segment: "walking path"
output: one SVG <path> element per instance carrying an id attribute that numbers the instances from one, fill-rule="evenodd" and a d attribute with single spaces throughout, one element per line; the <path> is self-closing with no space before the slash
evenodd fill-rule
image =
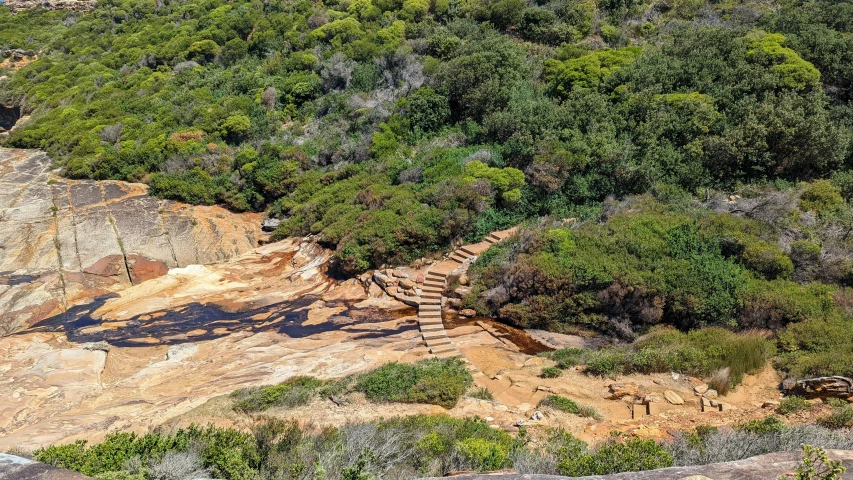
<path id="1" fill-rule="evenodd" d="M 462 264 L 468 260 L 477 257 L 494 244 L 502 241 L 516 232 L 517 228 L 492 233 L 483 241 L 475 244 L 463 246 L 456 250 L 449 258 L 430 267 L 426 273 L 422 291 L 418 314 L 420 330 L 430 352 L 441 358 L 462 356 L 459 351 L 451 342 L 444 327 L 442 317 L 442 294 L 446 286 L 447 277 Z"/>

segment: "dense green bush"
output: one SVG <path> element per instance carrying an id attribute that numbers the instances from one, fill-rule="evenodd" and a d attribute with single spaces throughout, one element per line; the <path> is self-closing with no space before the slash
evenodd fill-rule
<path id="1" fill-rule="evenodd" d="M 377 369 L 360 377 L 355 384 L 355 390 L 362 392 L 371 400 L 413 403 L 430 403 L 451 408 L 472 384 L 473 380 L 464 363 L 457 359 L 430 359 L 418 361 L 414 364 L 388 363 Z"/>
<path id="2" fill-rule="evenodd" d="M 11 146 L 45 148 L 70 177 L 143 181 L 159 196 L 195 203 L 221 203 L 232 209 L 266 211 L 285 220 L 275 237 L 309 234 L 335 251 L 335 268 L 346 274 L 436 254 L 460 238 L 479 240 L 487 231 L 545 215 L 565 218 L 594 213 L 607 197 L 652 192 L 683 197 L 755 182 L 813 180 L 850 168 L 853 60 L 848 13 L 832 1 L 786 2 L 772 10 L 748 1 L 744 8 L 706 1 L 668 5 L 650 20 L 643 4 L 630 0 L 525 3 L 518 0 L 450 2 L 446 1 L 264 2 L 237 0 L 228 4 L 164 1 L 154 6 L 125 0 L 98 3 L 92 12 L 34 10 L 13 14 L 0 5 L 0 49 L 23 48 L 40 52 L 37 59 L 19 69 L 11 59 L 0 67 L 0 102 L 21 106 L 32 118 L 9 136 Z M 738 309 L 743 265 L 765 278 L 788 278 L 791 265 L 768 237 L 744 243 L 744 256 L 721 259 L 712 250 L 677 258 L 651 274 L 655 289 L 637 292 L 652 320 L 663 297 L 665 318 L 680 317 L 693 324 L 718 324 Z M 825 219 L 844 211 L 845 176 L 838 172 L 833 181 L 810 184 L 800 200 Z M 538 301 L 506 314 L 520 318 L 566 312 L 564 304 L 548 309 Z M 636 268 L 590 270 L 581 283 L 624 271 L 630 288 Z M 594 314 L 583 316 L 583 323 L 595 324 L 611 312 Z M 700 15 L 727 20 L 692 24 Z M 591 302 L 575 301 L 577 311 Z M 489 150 L 487 157 L 468 150 Z"/>
<path id="3" fill-rule="evenodd" d="M 561 368 L 555 367 L 544 367 L 541 372 L 540 376 L 543 378 L 556 378 L 560 376 L 563 372 Z"/>

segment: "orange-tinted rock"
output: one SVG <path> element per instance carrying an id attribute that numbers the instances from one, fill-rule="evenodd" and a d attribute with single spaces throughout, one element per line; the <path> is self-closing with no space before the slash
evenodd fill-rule
<path id="1" fill-rule="evenodd" d="M 164 262 L 151 260 L 138 255 L 127 255 L 127 266 L 130 272 L 131 278 L 134 284 L 162 276 L 168 273 L 168 268 Z"/>
<path id="2" fill-rule="evenodd" d="M 97 261 L 93 264 L 83 270 L 86 273 L 101 276 L 105 276 L 109 277 L 122 275 L 125 269 L 124 260 L 121 255 L 109 255 Z"/>

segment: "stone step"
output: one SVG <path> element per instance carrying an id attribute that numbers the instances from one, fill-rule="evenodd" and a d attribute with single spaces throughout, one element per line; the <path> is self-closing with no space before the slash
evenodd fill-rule
<path id="1" fill-rule="evenodd" d="M 499 242 L 503 240 L 504 239 L 495 233 L 492 233 L 488 236 L 487 241 L 490 239 L 494 241 L 495 242 Z"/>
<path id="2" fill-rule="evenodd" d="M 493 245 L 501 241 L 495 237 L 492 237 L 491 235 L 484 239 L 485 243 L 486 242 Z"/>
<path id="3" fill-rule="evenodd" d="M 422 295 L 426 293 L 442 293 L 444 290 L 443 285 L 442 287 L 436 286 L 427 286 L 422 289 Z"/>
<path id="4" fill-rule="evenodd" d="M 446 282 L 445 279 L 437 280 L 427 279 L 423 284 L 422 288 L 423 290 L 436 288 L 442 290 L 443 290 Z"/>
<path id="5" fill-rule="evenodd" d="M 426 332 L 422 333 L 423 338 L 431 342 L 437 340 L 444 338 L 447 338 L 446 332 L 442 329 L 443 330 L 432 332 Z"/>
<path id="6" fill-rule="evenodd" d="M 438 355 L 450 353 L 451 354 L 446 356 L 441 358 L 446 358 L 452 356 L 459 356 L 460 354 L 456 348 L 451 345 L 446 346 L 437 348 L 430 348 L 430 352 L 435 355 Z"/>
<path id="7" fill-rule="evenodd" d="M 434 319 L 419 319 L 419 325 L 423 331 L 423 327 L 439 327 L 443 328 L 443 321 L 439 318 Z"/>
<path id="8" fill-rule="evenodd" d="M 457 350 L 455 348 L 451 348 L 451 349 L 439 351 L 438 353 L 434 352 L 433 353 L 436 357 L 441 358 L 449 358 L 460 357 L 461 353 Z"/>
<path id="9" fill-rule="evenodd" d="M 440 296 L 439 298 L 423 298 L 419 304 L 422 306 L 436 306 L 440 307 L 441 305 L 441 300 Z"/>
<path id="10" fill-rule="evenodd" d="M 426 274 L 425 279 L 429 280 L 430 279 L 434 279 L 442 281 L 448 276 L 449 272 L 446 273 L 442 271 L 428 271 Z"/>
<path id="11" fill-rule="evenodd" d="M 441 311 L 441 305 L 439 304 L 424 304 L 422 303 L 419 308 L 419 313 L 432 313 L 430 312 L 440 313 Z"/>
<path id="12" fill-rule="evenodd" d="M 434 314 L 422 314 L 418 316 L 419 321 L 420 323 L 427 322 L 441 321 L 441 315 L 438 311 Z"/>
<path id="13" fill-rule="evenodd" d="M 436 291 L 428 292 L 424 291 L 421 296 L 420 298 L 423 300 L 432 299 L 440 299 L 442 295 L 441 296 L 442 291 Z"/>
<path id="14" fill-rule="evenodd" d="M 462 263 L 468 259 L 470 255 L 464 255 L 466 254 L 457 251 L 452 254 L 449 258 L 449 259 L 458 263 Z"/>
<path id="15" fill-rule="evenodd" d="M 444 331 L 443 323 L 439 322 L 438 323 L 430 324 L 419 323 L 421 332 L 425 332 Z"/>
<path id="16" fill-rule="evenodd" d="M 429 347 L 432 348 L 444 345 L 451 345 L 451 343 L 450 339 L 446 336 L 444 336 L 444 337 L 436 339 L 426 339 Z"/>

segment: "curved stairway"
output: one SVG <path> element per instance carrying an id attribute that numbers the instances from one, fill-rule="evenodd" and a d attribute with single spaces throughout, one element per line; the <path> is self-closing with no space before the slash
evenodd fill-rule
<path id="1" fill-rule="evenodd" d="M 492 245 L 502 241 L 516 232 L 517 228 L 492 233 L 483 241 L 475 244 L 463 246 L 452 253 L 449 258 L 430 267 L 425 274 L 418 314 L 420 330 L 425 341 L 431 353 L 441 358 L 462 356 L 461 354 L 451 342 L 444 327 L 442 317 L 442 294 L 445 288 L 447 277 L 463 263 L 468 260 L 478 256 Z"/>

